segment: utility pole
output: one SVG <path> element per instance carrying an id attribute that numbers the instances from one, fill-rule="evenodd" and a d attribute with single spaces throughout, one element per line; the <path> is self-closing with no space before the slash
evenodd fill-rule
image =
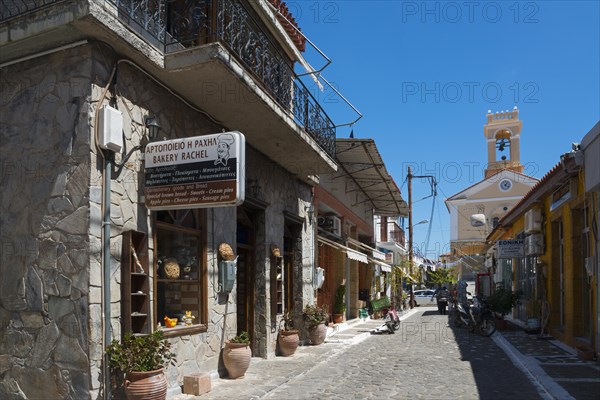
<path id="1" fill-rule="evenodd" d="M 413 232 L 412 209 L 412 169 L 409 165 L 407 178 L 408 182 L 408 211 L 409 238 L 408 242 L 409 258 L 409 270 L 411 283 L 410 284 L 410 309 L 414 308 L 414 291 L 413 272 Z"/>

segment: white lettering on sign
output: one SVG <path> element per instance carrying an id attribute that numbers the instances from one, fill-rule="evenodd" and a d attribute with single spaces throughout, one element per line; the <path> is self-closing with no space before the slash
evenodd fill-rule
<path id="1" fill-rule="evenodd" d="M 243 202 L 245 194 L 245 137 L 241 132 L 234 131 L 215 134 L 149 143 L 146 147 L 145 156 L 145 198 L 147 207 L 154 210 L 209 207 L 220 206 L 236 206 Z"/>

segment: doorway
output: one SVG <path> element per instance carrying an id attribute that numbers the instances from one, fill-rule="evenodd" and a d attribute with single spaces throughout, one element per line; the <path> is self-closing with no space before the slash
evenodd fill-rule
<path id="1" fill-rule="evenodd" d="M 255 269 L 255 258 L 254 260 L 256 234 L 253 228 L 254 224 L 249 213 L 239 206 L 237 214 L 237 224 L 236 239 L 237 253 L 238 257 L 236 282 L 237 292 L 236 302 L 237 310 L 237 335 L 242 331 L 246 331 L 249 335 L 252 344 L 254 339 L 254 309 L 255 287 L 254 283 Z"/>

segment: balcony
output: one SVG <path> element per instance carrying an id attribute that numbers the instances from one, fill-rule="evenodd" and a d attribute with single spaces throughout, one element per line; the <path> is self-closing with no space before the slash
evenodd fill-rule
<path id="1" fill-rule="evenodd" d="M 31 0 L 0 0 L 0 45 L 4 46 L 2 61 L 15 58 L 28 47 L 14 40 L 17 35 L 32 51 L 40 51 L 54 44 L 63 44 L 69 40 L 98 39 L 109 43 L 119 53 L 135 61 L 170 88 L 212 116 L 229 130 L 238 130 L 245 134 L 248 143 L 303 180 L 308 176 L 335 171 L 335 125 L 293 70 L 292 53 L 285 45 L 285 29 L 275 26 L 264 0 L 249 2 L 230 0 L 109 0 L 105 1 Z M 11 24 L 16 27 L 28 26 L 16 35 L 11 35 Z M 43 32 L 43 46 L 37 41 Z"/>
<path id="2" fill-rule="evenodd" d="M 392 241 L 401 245 L 404 246 L 406 242 L 405 231 L 400 228 L 399 228 L 395 230 L 391 230 L 389 233 L 389 237 Z"/>

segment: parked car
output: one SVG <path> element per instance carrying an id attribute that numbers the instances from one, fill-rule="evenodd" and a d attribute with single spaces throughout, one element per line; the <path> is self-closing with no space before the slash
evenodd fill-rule
<path id="1" fill-rule="evenodd" d="M 430 289 L 425 289 L 427 290 L 414 290 L 414 298 L 415 306 L 426 305 L 437 305 L 435 297 L 432 298 L 433 295 L 435 291 Z"/>

